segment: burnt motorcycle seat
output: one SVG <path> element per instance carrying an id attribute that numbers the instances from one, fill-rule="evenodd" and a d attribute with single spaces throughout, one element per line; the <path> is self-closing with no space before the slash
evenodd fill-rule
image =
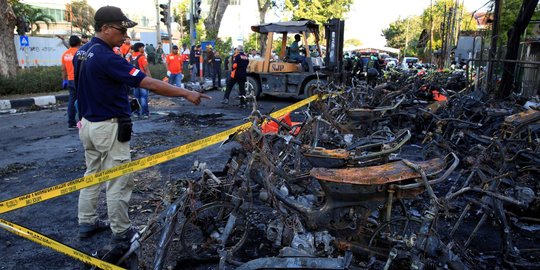
<path id="1" fill-rule="evenodd" d="M 402 161 L 396 161 L 381 165 L 365 167 L 358 167 L 334 169 L 322 168 L 314 168 L 310 170 L 310 175 L 318 180 L 359 185 L 380 185 L 390 183 L 398 182 L 410 179 L 421 178 L 420 174 L 412 168 L 408 166 Z M 438 158 L 437 158 L 426 161 L 417 161 L 413 163 L 419 166 L 423 169 L 427 176 L 436 175 L 445 169 L 446 165 L 445 160 Z"/>

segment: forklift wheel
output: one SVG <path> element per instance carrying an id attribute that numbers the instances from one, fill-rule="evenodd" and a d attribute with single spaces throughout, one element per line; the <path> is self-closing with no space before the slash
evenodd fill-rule
<path id="1" fill-rule="evenodd" d="M 257 98 L 261 98 L 263 95 L 261 89 L 260 83 L 259 82 L 256 78 L 249 76 L 248 75 L 246 82 L 246 87 L 245 85 L 246 91 L 246 93 L 250 93 L 252 90 L 253 92 Z"/>

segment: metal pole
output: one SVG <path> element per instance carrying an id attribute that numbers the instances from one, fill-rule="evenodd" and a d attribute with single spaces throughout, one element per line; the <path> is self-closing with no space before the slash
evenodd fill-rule
<path id="1" fill-rule="evenodd" d="M 193 0 L 191 0 L 190 3 L 190 24 L 190 44 L 191 46 L 195 45 L 195 39 L 196 31 L 194 21 L 194 14 L 193 16 L 194 10 L 194 4 Z M 191 48 L 190 49 L 191 51 Z"/>
<path id="2" fill-rule="evenodd" d="M 171 24 L 171 0 L 169 0 L 168 3 L 168 12 L 167 25 L 167 30 L 169 38 L 169 53 L 172 52 L 173 41 L 172 37 Z"/>
<path id="3" fill-rule="evenodd" d="M 154 0 L 156 9 L 156 43 L 160 43 L 161 41 L 160 24 L 160 18 L 159 7 L 158 0 Z M 131 38 L 133 38 L 132 36 Z M 156 45 L 157 47 L 157 44 Z"/>
<path id="4" fill-rule="evenodd" d="M 407 57 L 406 52 L 406 51 L 408 44 L 408 38 L 409 28 L 410 18 L 407 18 L 407 25 L 405 39 L 405 45 L 404 50 L 403 57 Z"/>

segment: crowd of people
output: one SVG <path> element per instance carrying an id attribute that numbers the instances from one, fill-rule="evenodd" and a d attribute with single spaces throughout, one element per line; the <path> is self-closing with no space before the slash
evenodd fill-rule
<path id="1" fill-rule="evenodd" d="M 112 47 L 113 52 L 123 58 L 147 76 L 152 77 L 149 64 L 165 64 L 167 71 L 167 76 L 164 80 L 177 87 L 185 87 L 185 74 L 189 74 L 189 82 L 194 84 L 200 83 L 202 78 L 212 79 L 212 88 L 225 91 L 223 104 L 227 104 L 232 88 L 236 83 L 240 88 L 239 93 L 245 93 L 245 72 L 250 59 L 260 59 L 260 54 L 255 50 L 251 50 L 249 54 L 245 54 L 242 46 L 231 49 L 230 53 L 223 59 L 219 51 L 214 51 L 213 45 L 206 45 L 204 52 L 200 44 L 193 45 L 190 49 L 184 42 L 180 47 L 172 44 L 170 54 L 165 54 L 161 42 L 157 46 L 157 50 L 153 45 L 140 42 L 133 43 L 131 38 L 126 35 L 122 45 Z M 76 123 L 77 107 L 77 94 L 74 79 L 73 58 L 78 49 L 88 42 L 88 36 L 84 35 L 80 37 L 73 34 L 69 39 L 68 48 L 62 56 L 62 89 L 69 89 L 68 114 L 68 129 L 77 129 Z M 133 107 L 132 116 L 136 118 L 148 119 L 150 115 L 148 104 L 148 90 L 141 87 L 130 87 L 130 96 L 138 100 Z M 226 73 L 226 84 L 222 86 L 222 73 L 225 69 Z M 239 106 L 245 107 L 244 101 Z"/>

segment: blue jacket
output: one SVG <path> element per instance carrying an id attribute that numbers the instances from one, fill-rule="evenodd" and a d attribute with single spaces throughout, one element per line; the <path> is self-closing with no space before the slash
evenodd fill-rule
<path id="1" fill-rule="evenodd" d="M 129 87 L 138 87 L 140 83 L 146 76 L 143 72 L 129 63 L 123 58 L 115 53 L 104 41 L 94 36 L 90 41 L 79 49 L 73 59 L 75 74 L 75 82 L 78 90 L 77 95 L 79 115 L 92 122 L 97 122 L 119 117 L 129 117 L 131 113 L 128 97 Z M 87 59 L 81 67 L 82 57 L 87 54 Z"/>

